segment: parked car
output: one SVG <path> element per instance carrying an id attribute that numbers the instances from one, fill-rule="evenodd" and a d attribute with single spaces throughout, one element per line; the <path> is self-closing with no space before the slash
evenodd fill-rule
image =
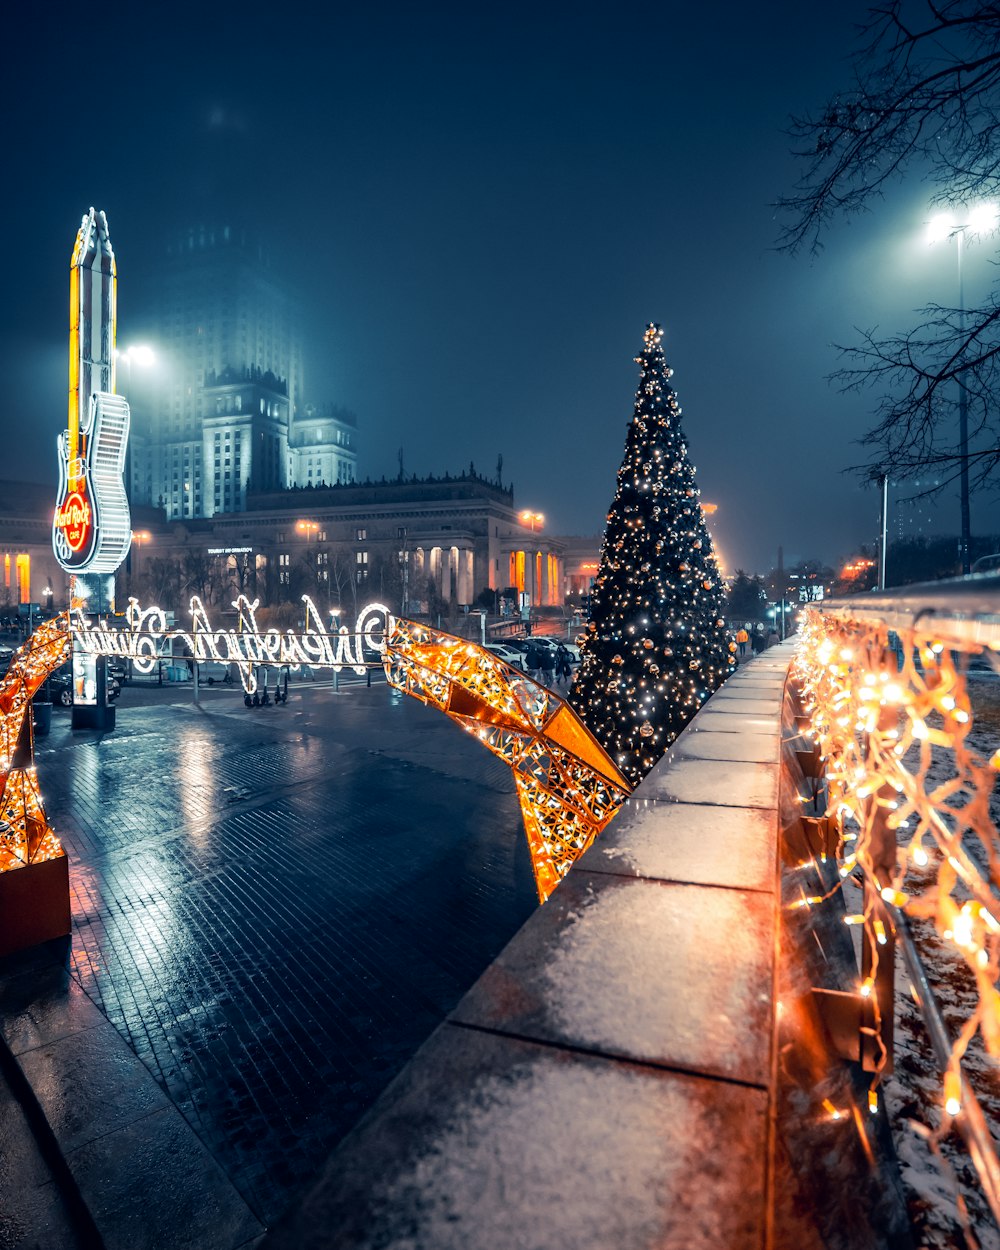
<path id="1" fill-rule="evenodd" d="M 506 663 L 524 672 L 524 652 L 505 644 L 491 642 L 486 644 L 486 649 Z"/>
<path id="2" fill-rule="evenodd" d="M 70 664 L 65 664 L 48 678 L 46 683 L 43 687 L 43 693 L 47 688 L 49 700 L 53 703 L 65 706 L 72 706 L 74 699 L 72 668 Z M 108 695 L 109 701 L 114 701 L 121 693 L 121 683 L 109 672 L 107 681 Z"/>
<path id="3" fill-rule="evenodd" d="M 580 653 L 579 648 L 574 642 L 564 639 L 546 635 L 547 636 L 534 636 L 534 642 L 554 648 L 562 646 L 569 652 L 571 661 L 574 665 L 580 663 Z"/>

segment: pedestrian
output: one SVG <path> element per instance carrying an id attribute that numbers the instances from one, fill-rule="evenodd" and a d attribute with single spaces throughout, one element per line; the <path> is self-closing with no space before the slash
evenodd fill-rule
<path id="1" fill-rule="evenodd" d="M 532 680 L 537 681 L 539 676 L 539 671 L 541 663 L 541 657 L 538 649 L 534 643 L 529 642 L 525 655 L 525 665 L 529 676 Z"/>
<path id="2" fill-rule="evenodd" d="M 541 680 L 544 685 L 551 686 L 555 684 L 554 674 L 555 662 L 555 649 L 549 646 L 545 646 L 540 649 L 540 660 Z"/>
<path id="3" fill-rule="evenodd" d="M 741 626 L 736 635 L 736 640 L 738 644 L 740 657 L 743 658 L 746 654 L 746 647 L 749 640 L 749 635 L 745 626 Z"/>
<path id="4" fill-rule="evenodd" d="M 763 630 L 761 626 L 757 625 L 753 633 L 751 641 L 751 646 L 752 650 L 755 655 L 760 654 L 764 650 L 766 645 Z"/>
<path id="5" fill-rule="evenodd" d="M 566 647 L 560 644 L 557 649 L 556 656 L 556 682 L 560 683 L 565 680 L 568 684 L 571 676 L 571 661 L 570 654 Z"/>
<path id="6" fill-rule="evenodd" d="M 766 643 L 766 647 L 771 647 L 779 642 L 779 635 L 777 629 L 772 625 L 767 635 Z"/>

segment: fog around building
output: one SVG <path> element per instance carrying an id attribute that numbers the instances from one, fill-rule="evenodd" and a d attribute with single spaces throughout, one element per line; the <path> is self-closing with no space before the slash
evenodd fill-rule
<path id="1" fill-rule="evenodd" d="M 872 418 L 873 395 L 841 395 L 825 383 L 855 327 L 897 328 L 924 302 L 952 299 L 953 262 L 922 244 L 927 188 L 907 182 L 873 215 L 835 230 L 819 256 L 791 259 L 772 250 L 779 230 L 770 205 L 797 176 L 783 127 L 845 81 L 859 3 L 816 14 L 785 0 L 758 10 L 730 3 L 699 11 L 629 5 L 599 11 L 560 5 L 489 10 L 453 5 L 281 10 L 252 4 L 141 10 L 113 5 L 93 17 L 101 35 L 83 50 L 76 25 L 20 10 L 5 97 L 12 126 L 7 276 L 2 316 L 6 476 L 56 483 L 55 438 L 65 422 L 67 272 L 74 231 L 91 203 L 107 212 L 119 265 L 119 343 L 149 341 L 167 239 L 188 226 L 248 227 L 263 239 L 273 268 L 302 301 L 304 399 L 356 412 L 360 477 L 396 476 L 401 448 L 407 475 L 476 470 L 514 482 L 517 505 L 544 512 L 550 533 L 600 533 L 622 454 L 645 322 L 659 321 L 704 499 L 719 504 L 713 526 L 727 568 L 767 569 L 778 557 L 835 560 L 876 537 L 880 500 L 841 470 L 864 457 L 856 442 Z M 920 518 L 924 527 L 958 531 L 954 492 Z M 973 530 L 1000 529 L 997 502 L 973 497 Z M 986 262 L 966 269 L 969 288 L 993 278 Z"/>

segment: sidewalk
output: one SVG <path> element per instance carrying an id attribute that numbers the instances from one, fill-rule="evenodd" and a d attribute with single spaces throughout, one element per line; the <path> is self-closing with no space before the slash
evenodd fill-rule
<path id="1" fill-rule="evenodd" d="M 0 1164 L 14 1197 L 0 1209 L 2 1250 L 62 1250 L 62 1245 L 102 1244 L 114 1250 L 244 1250 L 309 1182 L 325 1158 L 537 905 L 517 805 L 506 767 L 433 710 L 363 680 L 340 693 L 309 683 L 280 707 L 245 709 L 240 692 L 211 688 L 197 708 L 189 690 L 150 690 L 158 704 L 120 707 L 115 733 L 72 732 L 67 711 L 54 714 L 52 734 L 37 743 L 37 768 L 50 819 L 70 853 L 73 941 L 27 952 L 0 962 L 0 1039 L 51 1126 L 50 1161 L 14 1137 Z M 72 1209 L 61 1224 L 54 1177 L 63 1161 L 101 1238 L 80 1241 L 86 1230 Z"/>

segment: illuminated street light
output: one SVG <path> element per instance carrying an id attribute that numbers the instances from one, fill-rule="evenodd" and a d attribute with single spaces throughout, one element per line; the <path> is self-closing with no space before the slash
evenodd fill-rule
<path id="1" fill-rule="evenodd" d="M 963 275 L 963 255 L 965 234 L 976 236 L 991 233 L 1000 226 L 1000 208 L 994 203 L 985 202 L 958 210 L 960 218 L 948 213 L 937 214 L 928 224 L 927 239 L 931 244 L 956 238 L 959 300 L 959 338 L 964 340 L 965 326 L 965 309 Z M 968 470 L 968 409 L 966 388 L 960 372 L 958 376 L 959 397 L 960 512 L 961 518 L 960 554 L 963 574 L 969 573 L 971 568 L 970 557 L 971 533 Z"/>
<path id="2" fill-rule="evenodd" d="M 535 532 L 536 528 L 540 528 L 544 521 L 544 515 L 539 513 L 528 510 L 525 510 L 520 513 L 520 519 L 523 524 L 529 525 L 532 532 Z"/>
<path id="3" fill-rule="evenodd" d="M 132 369 L 134 365 L 142 369 L 153 367 L 156 362 L 156 352 L 147 344 L 135 344 L 123 349 L 116 349 L 114 353 L 116 368 L 121 365 L 125 365 L 127 369 L 127 385 L 131 389 L 132 377 Z"/>
<path id="4" fill-rule="evenodd" d="M 129 554 L 128 575 L 130 584 L 133 576 L 138 577 L 139 573 L 139 565 L 141 554 L 141 547 L 144 542 L 148 543 L 152 538 L 151 534 L 148 530 L 131 531 L 131 542 L 136 546 L 136 554 L 135 567 L 133 572 L 131 560 L 131 551 Z"/>

